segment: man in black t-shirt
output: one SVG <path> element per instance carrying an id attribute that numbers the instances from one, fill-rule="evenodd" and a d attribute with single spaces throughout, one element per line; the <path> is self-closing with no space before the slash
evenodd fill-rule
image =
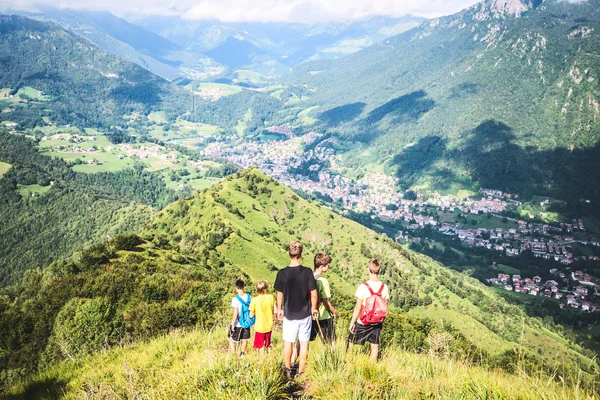
<path id="1" fill-rule="evenodd" d="M 318 314 L 317 307 L 317 286 L 311 269 L 305 267 L 300 264 L 303 247 L 300 242 L 294 241 L 289 246 L 288 253 L 291 259 L 290 264 L 278 272 L 275 282 L 274 287 L 277 292 L 277 309 L 278 319 L 283 321 L 284 359 L 287 377 L 291 377 L 291 360 L 294 342 L 298 339 L 300 347 L 298 375 L 304 372 L 307 357 L 312 321 Z"/>

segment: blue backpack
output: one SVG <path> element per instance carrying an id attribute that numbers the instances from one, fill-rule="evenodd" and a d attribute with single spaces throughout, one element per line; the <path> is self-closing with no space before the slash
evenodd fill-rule
<path id="1" fill-rule="evenodd" d="M 238 320 L 242 328 L 248 329 L 255 324 L 255 317 L 250 317 L 250 312 L 249 308 L 251 299 L 250 295 L 248 293 L 248 302 L 244 301 L 239 295 L 235 296 L 242 305 L 242 306 L 239 312 Z"/>

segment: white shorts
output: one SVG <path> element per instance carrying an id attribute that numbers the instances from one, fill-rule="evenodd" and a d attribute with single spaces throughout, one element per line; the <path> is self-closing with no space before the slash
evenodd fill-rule
<path id="1" fill-rule="evenodd" d="M 309 342 L 312 324 L 312 317 L 310 316 L 300 320 L 289 320 L 284 318 L 283 322 L 282 331 L 282 337 L 284 341 L 292 343 L 296 342 L 296 337 L 301 342 Z"/>

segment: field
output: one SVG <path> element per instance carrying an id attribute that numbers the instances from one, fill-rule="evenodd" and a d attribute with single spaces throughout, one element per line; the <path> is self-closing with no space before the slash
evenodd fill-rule
<path id="1" fill-rule="evenodd" d="M 12 166 L 12 165 L 7 163 L 1 162 L 0 163 L 0 178 L 9 171 Z"/>
<path id="2" fill-rule="evenodd" d="M 183 398 L 212 399 L 269 399 L 298 398 L 333 399 L 520 399 L 544 398 L 549 400 L 590 399 L 595 398 L 578 387 L 573 388 L 536 374 L 517 373 L 510 374 L 501 370 L 492 370 L 454 358 L 438 355 L 434 352 L 419 354 L 391 348 L 384 349 L 378 364 L 370 364 L 364 347 L 345 351 L 343 340 L 331 347 L 325 346 L 318 341 L 311 345 L 306 373 L 294 383 L 287 383 L 282 372 L 280 331 L 276 329 L 273 336 L 273 350 L 264 357 L 250 350 L 243 359 L 227 353 L 227 340 L 222 326 L 212 330 L 177 330 L 153 340 L 115 348 L 94 355 L 63 362 L 13 387 L 7 394 L 11 399 L 44 398 L 142 398 L 165 399 Z M 344 328 L 348 323 L 338 323 L 338 337 L 345 337 Z"/>
<path id="3" fill-rule="evenodd" d="M 149 132 L 151 137 L 164 141 L 178 141 L 196 138 L 210 137 L 216 134 L 220 131 L 220 128 L 216 126 L 207 124 L 190 122 L 182 119 L 177 119 L 172 128 L 166 131 L 163 126 L 157 125 L 149 127 Z"/>
<path id="4" fill-rule="evenodd" d="M 243 83 L 247 83 L 255 85 L 261 85 L 267 83 L 267 77 L 264 75 L 254 71 L 241 69 L 236 71 L 236 76 L 238 81 Z"/>
<path id="5" fill-rule="evenodd" d="M 498 264 L 497 266 L 499 271 L 500 271 L 507 274 L 520 274 L 520 270 L 510 266 L 502 264 Z"/>
<path id="6" fill-rule="evenodd" d="M 182 179 L 182 181 L 171 181 L 167 176 L 165 179 L 168 188 L 176 190 L 181 189 L 183 185 L 189 187 L 194 190 L 201 190 L 207 188 L 211 186 L 215 183 L 221 180 L 220 178 L 200 178 Z"/>
<path id="7" fill-rule="evenodd" d="M 17 191 L 23 198 L 32 197 L 37 197 L 41 196 L 50 190 L 51 185 L 45 186 L 41 186 L 36 184 L 34 185 L 20 185 L 19 183 Z"/>
<path id="8" fill-rule="evenodd" d="M 317 120 L 314 116 L 308 115 L 313 111 L 320 107 L 318 106 L 312 106 L 301 111 L 297 114 L 298 120 L 302 125 L 311 125 L 318 121 Z"/>
<path id="9" fill-rule="evenodd" d="M 237 122 L 239 123 L 233 128 L 237 131 L 238 135 L 243 136 L 244 133 L 246 129 L 247 123 L 251 120 L 252 116 L 252 110 L 250 107 L 245 114 L 243 119 Z"/>
<path id="10" fill-rule="evenodd" d="M 234 85 L 223 84 L 219 83 L 200 83 L 198 87 L 198 91 L 215 100 L 222 97 L 232 95 L 238 93 L 242 90 L 242 87 Z"/>
<path id="11" fill-rule="evenodd" d="M 2 102 L 7 103 L 16 103 L 29 101 L 30 98 L 32 102 L 33 101 L 47 101 L 51 99 L 47 96 L 42 94 L 42 92 L 38 90 L 28 86 L 24 86 L 19 89 L 16 94 L 11 97 L 10 98 L 9 94 L 12 90 L 7 88 L 0 89 L 0 98 Z"/>
<path id="12" fill-rule="evenodd" d="M 438 214 L 442 223 L 448 223 L 461 222 L 465 228 L 480 228 L 491 229 L 500 228 L 507 229 L 516 228 L 519 226 L 516 222 L 508 220 L 505 222 L 500 218 L 493 216 L 488 217 L 488 215 L 474 215 L 470 214 L 466 215 L 466 223 L 461 219 L 459 220 L 456 213 L 445 213 L 441 210 Z"/>

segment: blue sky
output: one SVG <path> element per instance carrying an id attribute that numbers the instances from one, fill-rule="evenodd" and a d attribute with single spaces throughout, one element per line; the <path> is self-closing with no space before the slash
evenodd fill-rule
<path id="1" fill-rule="evenodd" d="M 317 22 L 353 20 L 379 15 L 399 16 L 410 14 L 428 17 L 435 17 L 455 13 L 478 2 L 477 0 L 318 0 L 106 0 L 102 1 L 92 0 L 14 0 L 20 9 L 29 1 L 33 4 L 48 4 L 59 7 L 104 10 L 123 16 L 142 15 L 180 15 L 187 19 L 217 19 L 230 22 L 245 21 Z"/>

